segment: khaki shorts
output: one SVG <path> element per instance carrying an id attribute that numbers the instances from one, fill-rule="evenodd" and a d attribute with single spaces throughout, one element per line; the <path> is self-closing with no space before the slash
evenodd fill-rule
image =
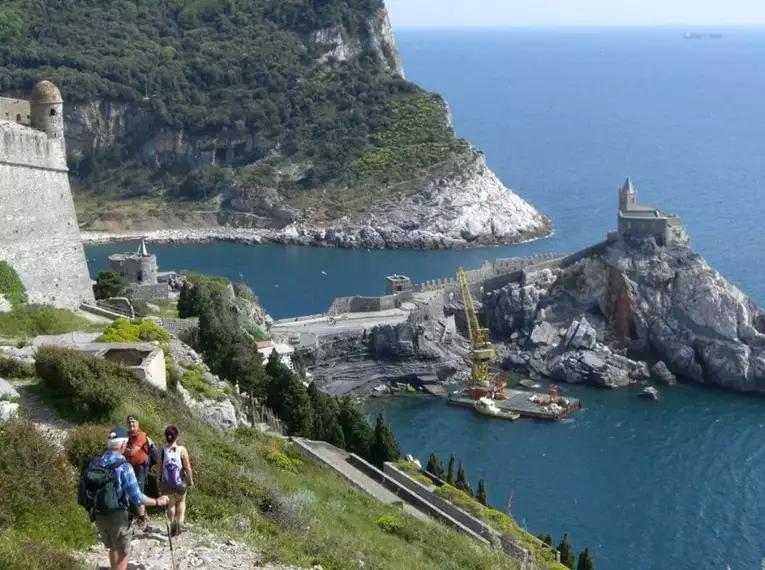
<path id="1" fill-rule="evenodd" d="M 101 537 L 102 542 L 107 549 L 116 551 L 122 556 L 126 557 L 130 554 L 132 535 L 132 530 L 127 509 L 106 515 L 96 515 L 95 519 L 95 523 Z"/>

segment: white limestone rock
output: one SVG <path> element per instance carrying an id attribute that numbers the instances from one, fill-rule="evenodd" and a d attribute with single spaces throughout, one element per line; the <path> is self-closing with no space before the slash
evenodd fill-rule
<path id="1" fill-rule="evenodd" d="M 5 400 L 15 399 L 20 397 L 20 395 L 16 389 L 9 383 L 4 379 L 0 377 L 0 399 L 7 399 Z"/>
<path id="2" fill-rule="evenodd" d="M 4 401 L 0 400 L 0 422 L 4 422 L 9 420 L 18 416 L 19 408 L 20 407 L 19 403 L 13 402 Z"/>
<path id="3" fill-rule="evenodd" d="M 239 423 L 236 409 L 231 401 L 227 398 L 221 401 L 206 399 L 196 400 L 183 386 L 178 385 L 178 390 L 186 406 L 204 419 L 209 424 L 213 427 L 222 431 L 231 431 L 235 430 L 239 427 Z"/>
<path id="4" fill-rule="evenodd" d="M 6 313 L 11 312 L 13 308 L 12 305 L 9 300 L 7 300 L 3 294 L 0 294 L 0 313 Z"/>

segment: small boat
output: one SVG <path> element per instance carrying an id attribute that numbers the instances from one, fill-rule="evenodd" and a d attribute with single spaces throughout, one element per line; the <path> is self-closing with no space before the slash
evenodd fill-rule
<path id="1" fill-rule="evenodd" d="M 322 275 L 327 275 L 326 271 L 321 271 Z"/>
<path id="2" fill-rule="evenodd" d="M 525 388 L 530 389 L 539 389 L 543 386 L 541 384 L 537 383 L 530 379 L 524 379 L 519 381 L 519 385 Z"/>
<path id="3" fill-rule="evenodd" d="M 645 388 L 640 392 L 639 397 L 654 400 L 659 400 L 659 393 L 657 389 L 651 386 Z"/>
<path id="4" fill-rule="evenodd" d="M 473 406 L 476 411 L 480 414 L 501 419 L 514 421 L 520 418 L 521 416 L 514 412 L 503 410 L 497 407 L 493 400 L 488 398 L 480 398 Z"/>

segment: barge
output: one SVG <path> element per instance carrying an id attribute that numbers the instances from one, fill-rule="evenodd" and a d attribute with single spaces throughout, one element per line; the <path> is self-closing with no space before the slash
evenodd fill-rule
<path id="1" fill-rule="evenodd" d="M 581 400 L 574 398 L 562 398 L 557 396 L 557 390 L 553 387 L 550 394 L 532 393 L 525 391 L 507 389 L 505 393 L 506 399 L 493 400 L 496 406 L 501 411 L 518 414 L 519 416 L 552 421 L 568 418 L 577 410 L 581 408 Z M 475 409 L 476 400 L 462 392 L 458 392 L 448 395 L 446 404 L 451 406 Z"/>

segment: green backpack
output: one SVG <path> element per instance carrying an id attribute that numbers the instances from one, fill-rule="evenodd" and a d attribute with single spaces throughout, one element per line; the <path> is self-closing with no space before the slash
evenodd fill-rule
<path id="1" fill-rule="evenodd" d="M 117 491 L 119 487 L 116 470 L 127 461 L 119 460 L 106 467 L 100 465 L 100 458 L 96 458 L 87 465 L 81 476 L 78 489 L 78 503 L 89 512 L 92 521 L 96 515 L 104 515 L 123 510 L 127 510 L 128 506 L 126 502 L 120 500 Z"/>

